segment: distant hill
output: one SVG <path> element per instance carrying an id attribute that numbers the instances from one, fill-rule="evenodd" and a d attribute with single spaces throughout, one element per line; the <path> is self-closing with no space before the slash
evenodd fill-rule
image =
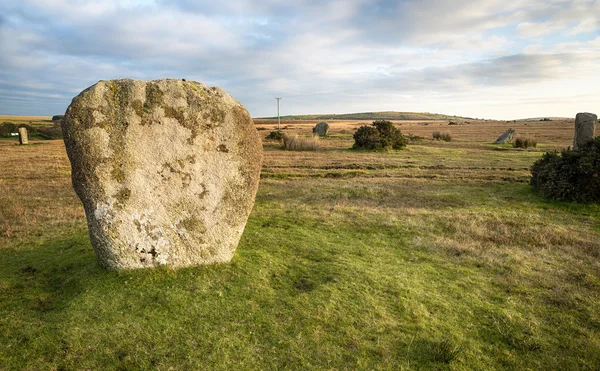
<path id="1" fill-rule="evenodd" d="M 472 118 L 424 112 L 405 112 L 385 111 L 383 112 L 367 112 L 359 113 L 337 114 L 320 114 L 298 115 L 293 115 L 281 116 L 281 119 L 290 120 L 451 120 L 472 119 Z M 276 115 L 275 117 L 260 117 L 256 119 L 277 119 Z"/>
<path id="2" fill-rule="evenodd" d="M 531 118 L 517 119 L 514 121 L 561 121 L 568 120 L 571 118 L 563 117 L 551 117 L 545 116 L 547 117 L 537 117 Z"/>

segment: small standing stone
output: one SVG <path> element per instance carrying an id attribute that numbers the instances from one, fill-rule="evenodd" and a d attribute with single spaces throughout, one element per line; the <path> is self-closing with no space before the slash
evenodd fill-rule
<path id="1" fill-rule="evenodd" d="M 496 139 L 495 144 L 501 144 L 510 143 L 513 139 L 516 132 L 514 129 L 510 128 L 501 135 Z"/>
<path id="2" fill-rule="evenodd" d="M 586 142 L 594 137 L 595 132 L 595 128 L 597 120 L 597 115 L 590 113 L 577 113 L 575 121 L 575 131 L 574 138 L 573 149 L 577 150 L 579 146 L 583 145 Z"/>
<path id="3" fill-rule="evenodd" d="M 22 145 L 24 145 L 28 144 L 28 135 L 27 130 L 25 127 L 22 127 L 18 128 L 19 139 L 19 143 Z"/>
<path id="4" fill-rule="evenodd" d="M 328 132 L 329 128 L 329 124 L 325 122 L 319 122 L 313 129 L 313 136 L 326 136 Z"/>

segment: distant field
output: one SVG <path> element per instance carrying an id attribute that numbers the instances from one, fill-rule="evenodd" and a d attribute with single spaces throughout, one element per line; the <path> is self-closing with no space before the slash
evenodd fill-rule
<path id="1" fill-rule="evenodd" d="M 480 120 L 457 120 L 458 125 L 448 125 L 449 120 L 414 121 L 392 120 L 403 133 L 421 136 L 431 139 L 433 131 L 449 132 L 455 140 L 462 142 L 492 142 L 507 129 L 512 128 L 517 131 L 517 135 L 530 136 L 535 138 L 543 145 L 554 145 L 566 147 L 572 145 L 574 126 L 574 120 L 551 121 L 547 122 L 537 121 L 508 121 Z M 369 120 L 326 120 L 332 126 L 331 135 L 346 134 L 352 134 L 354 130 L 363 125 L 369 125 L 373 122 Z M 323 120 L 281 120 L 281 127 L 284 131 L 295 132 L 300 134 L 309 135 L 316 124 Z M 254 119 L 257 128 L 267 130 L 277 130 L 277 119 Z"/>
<path id="2" fill-rule="evenodd" d="M 82 206 L 70 186 L 70 167 L 61 141 L 33 141 L 33 145 L 20 146 L 10 139 L 0 142 L 0 283 L 0 369 L 332 369 L 431 369 L 454 370 L 535 369 L 554 370 L 600 370 L 600 206 L 547 201 L 534 194 L 528 184 L 530 165 L 546 151 L 572 145 L 573 122 L 476 122 L 449 126 L 447 121 L 397 123 L 404 133 L 419 136 L 405 150 L 386 153 L 351 151 L 353 129 L 370 121 L 331 121 L 331 136 L 320 140 L 323 149 L 316 152 L 282 151 L 279 143 L 264 140 L 264 160 L 257 200 L 232 263 L 175 270 L 163 269 L 108 273 L 98 265 L 89 242 Z M 490 143 L 509 127 L 538 140 L 538 149 L 522 150 Z M 284 131 L 309 136 L 316 121 L 283 121 Z M 254 120 L 263 137 L 276 127 L 276 120 Z M 432 131 L 450 131 L 452 142 L 431 141 Z"/>
<path id="3" fill-rule="evenodd" d="M 385 111 L 381 112 L 368 112 L 360 113 L 338 114 L 320 114 L 298 115 L 289 115 L 283 116 L 280 118 L 287 120 L 444 120 L 448 119 L 452 120 L 459 119 L 468 119 L 463 117 L 432 113 L 406 112 Z M 260 119 L 277 119 L 277 117 L 266 117 Z"/>
<path id="4" fill-rule="evenodd" d="M 33 126 L 48 126 L 52 124 L 52 119 L 51 121 L 52 116 L 4 116 L 0 115 L 0 124 L 4 122 L 11 122 L 15 124 L 27 124 Z"/>

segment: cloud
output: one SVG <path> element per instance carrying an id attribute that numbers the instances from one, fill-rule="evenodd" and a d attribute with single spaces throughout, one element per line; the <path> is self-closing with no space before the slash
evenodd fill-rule
<path id="1" fill-rule="evenodd" d="M 588 74 L 591 82 L 599 72 L 588 57 L 597 52 L 599 1 L 527 0 L 516 1 L 484 0 L 474 3 L 451 3 L 441 0 L 407 0 L 403 1 L 341 0 L 330 1 L 270 0 L 263 1 L 235 0 L 224 2 L 181 0 L 173 1 L 109 0 L 94 2 L 71 0 L 5 0 L 0 5 L 0 113 L 51 114 L 63 112 L 73 95 L 99 80 L 123 77 L 150 79 L 169 77 L 196 80 L 223 87 L 246 105 L 254 116 L 271 113 L 274 96 L 283 96 L 284 109 L 301 112 L 372 110 L 399 101 L 419 108 L 418 100 L 446 109 L 445 96 L 475 100 L 478 92 L 509 99 L 499 91 L 516 86 L 540 97 L 547 93 L 536 87 L 559 81 L 577 70 Z M 492 117 L 500 112 L 490 109 L 488 115 Z"/>

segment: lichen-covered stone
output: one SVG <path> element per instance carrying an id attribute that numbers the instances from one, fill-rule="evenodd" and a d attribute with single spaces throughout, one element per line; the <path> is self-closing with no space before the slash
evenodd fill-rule
<path id="1" fill-rule="evenodd" d="M 326 136 L 328 133 L 329 128 L 329 124 L 326 122 L 320 122 L 312 129 L 313 135 L 314 136 Z"/>
<path id="2" fill-rule="evenodd" d="M 597 115 L 590 113 L 577 113 L 575 121 L 575 128 L 573 149 L 577 150 L 581 146 L 586 142 L 590 140 L 594 137 L 595 133 L 595 129 L 597 120 L 598 120 Z"/>
<path id="3" fill-rule="evenodd" d="M 510 143 L 513 139 L 516 132 L 514 129 L 510 128 L 502 134 L 496 139 L 495 144 L 501 144 Z"/>
<path id="4" fill-rule="evenodd" d="M 28 144 L 28 133 L 26 128 L 24 127 L 19 127 L 18 130 L 19 142 L 21 145 L 25 145 Z"/>
<path id="5" fill-rule="evenodd" d="M 165 265 L 176 267 L 230 261 L 237 246 L 253 204 L 258 185 L 262 154 L 262 145 L 251 118 L 242 105 L 223 90 L 195 82 L 169 79 L 148 82 L 124 79 L 98 82 L 75 97 L 68 109 L 62 123 L 64 139 L 71 164 L 73 185 L 84 206 L 92 245 L 102 265 L 112 269 L 129 269 Z"/>

